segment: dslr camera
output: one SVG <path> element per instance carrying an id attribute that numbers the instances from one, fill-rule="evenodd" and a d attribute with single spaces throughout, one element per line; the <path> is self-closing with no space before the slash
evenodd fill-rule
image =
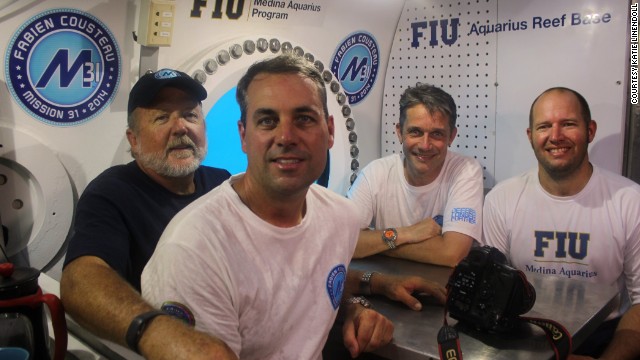
<path id="1" fill-rule="evenodd" d="M 450 277 L 447 286 L 448 296 L 446 305 L 451 317 L 458 320 L 469 324 L 480 330 L 487 330 L 491 332 L 504 332 L 513 328 L 519 316 L 529 311 L 535 303 L 536 295 L 534 287 L 528 282 L 524 273 L 508 265 L 505 255 L 495 248 L 488 246 L 472 248 L 467 256 L 456 267 Z"/>

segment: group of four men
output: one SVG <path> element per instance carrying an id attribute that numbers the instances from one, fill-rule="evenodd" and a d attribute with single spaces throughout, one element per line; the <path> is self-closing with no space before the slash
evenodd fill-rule
<path id="1" fill-rule="evenodd" d="M 620 359 L 640 357 L 640 287 L 640 185 L 590 165 L 586 149 L 596 130 L 585 100 L 575 91 L 559 87 L 544 92 L 532 105 L 528 135 L 539 163 L 537 170 L 499 185 L 486 198 L 483 222 L 483 176 L 479 162 L 447 150 L 456 136 L 456 105 L 450 95 L 436 87 L 421 83 L 406 90 L 400 100 L 400 117 L 396 131 L 404 152 L 374 161 L 363 169 L 345 197 L 314 184 L 326 166 L 328 149 L 333 145 L 335 128 L 322 78 L 310 62 L 296 56 L 282 55 L 252 65 L 237 85 L 237 99 L 242 115 L 237 127 L 248 162 L 246 172 L 232 176 L 223 170 L 199 166 L 206 153 L 205 123 L 200 102 L 206 97 L 206 89 L 182 72 L 166 69 L 141 77 L 130 92 L 127 136 L 134 162 L 110 168 L 89 184 L 80 199 L 61 283 L 61 294 L 66 310 L 82 325 L 102 337 L 127 345 L 149 359 L 284 359 L 318 359 L 336 315 L 342 319 L 344 344 L 353 357 L 391 342 L 394 325 L 359 295 L 363 292 L 381 294 L 419 311 L 421 303 L 411 294 L 424 291 L 444 303 L 444 287 L 417 277 L 398 277 L 349 269 L 350 259 L 378 253 L 453 267 L 466 255 L 475 241 L 499 247 L 515 266 L 524 270 L 531 266 L 568 267 L 598 274 L 588 280 L 618 284 L 621 290 L 620 322 L 613 324 L 614 340 L 603 356 Z"/>

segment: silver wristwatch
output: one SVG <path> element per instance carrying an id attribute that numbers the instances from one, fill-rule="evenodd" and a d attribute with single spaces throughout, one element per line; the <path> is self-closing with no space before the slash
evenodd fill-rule
<path id="1" fill-rule="evenodd" d="M 372 293 L 371 288 L 371 280 L 372 276 L 377 272 L 371 271 L 367 271 L 363 273 L 359 283 L 359 292 L 360 294 L 369 295 Z"/>
<path id="2" fill-rule="evenodd" d="M 398 246 L 396 244 L 397 234 L 397 230 L 394 228 L 388 228 L 383 231 L 382 235 L 382 239 L 387 245 L 390 249 L 394 249 Z"/>
<path id="3" fill-rule="evenodd" d="M 373 308 L 372 304 L 365 298 L 361 296 L 354 296 L 347 298 L 344 302 L 347 304 L 359 304 L 366 308 Z"/>

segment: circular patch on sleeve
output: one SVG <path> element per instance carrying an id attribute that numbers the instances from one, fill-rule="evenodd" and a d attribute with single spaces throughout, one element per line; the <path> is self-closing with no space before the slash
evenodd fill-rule
<path id="1" fill-rule="evenodd" d="M 340 304 L 341 299 L 344 288 L 344 284 L 346 280 L 346 275 L 347 271 L 345 266 L 343 264 L 339 264 L 329 271 L 326 282 L 326 287 L 330 302 L 335 310 L 337 310 Z"/>
<path id="2" fill-rule="evenodd" d="M 170 315 L 171 315 L 184 321 L 187 325 L 195 326 L 195 318 L 193 314 L 189 308 L 185 305 L 178 302 L 168 301 L 162 304 L 161 309 L 163 311 Z"/>

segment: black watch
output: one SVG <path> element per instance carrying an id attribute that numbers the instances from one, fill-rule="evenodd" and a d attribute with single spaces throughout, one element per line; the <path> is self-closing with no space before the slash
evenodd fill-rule
<path id="1" fill-rule="evenodd" d="M 162 315 L 169 315 L 163 311 L 157 310 L 153 310 L 141 314 L 135 317 L 132 321 L 128 328 L 126 335 L 126 343 L 129 348 L 139 354 L 138 344 L 141 338 L 149 323 L 156 317 Z"/>

